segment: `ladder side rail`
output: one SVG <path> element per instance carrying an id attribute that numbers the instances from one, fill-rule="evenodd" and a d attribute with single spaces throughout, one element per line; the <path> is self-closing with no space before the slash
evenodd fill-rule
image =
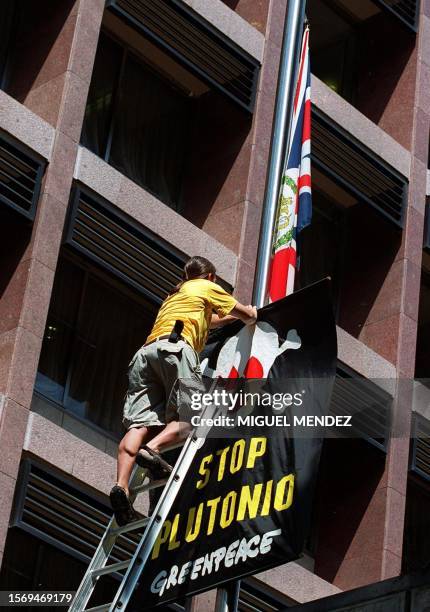
<path id="1" fill-rule="evenodd" d="M 82 612 L 85 608 L 94 590 L 98 578 L 92 574 L 93 570 L 99 570 L 105 566 L 115 545 L 116 541 L 120 534 L 117 530 L 118 528 L 114 516 L 112 516 L 101 539 L 97 548 L 90 562 L 78 588 L 74 599 L 69 608 L 69 612 Z M 131 480 L 131 484 L 141 481 L 143 469 L 136 466 L 133 472 Z"/>
<path id="2" fill-rule="evenodd" d="M 110 533 L 110 530 L 115 522 L 114 518 L 112 517 L 104 534 L 100 541 L 95 553 L 90 562 L 79 586 L 74 599 L 69 608 L 69 612 L 82 612 L 85 608 L 93 592 L 95 584 L 95 580 L 92 575 L 92 571 L 101 568 L 105 566 L 117 539 L 117 536 Z"/>
<path id="3" fill-rule="evenodd" d="M 131 559 L 127 570 L 112 602 L 95 608 L 90 611 L 124 609 L 132 594 L 145 564 L 151 552 L 159 533 L 168 514 L 197 451 L 208 430 L 203 427 L 198 427 L 188 438 L 165 486 L 152 517 L 135 522 L 123 527 L 118 527 L 114 518 L 111 519 L 81 582 L 68 612 L 84 612 L 87 604 L 95 588 L 97 580 L 102 573 L 98 571 L 105 567 L 117 539 L 122 532 L 128 532 L 145 525 L 146 529 Z M 143 482 L 146 471 L 135 465 L 130 482 L 130 498 L 133 502 L 138 494 L 163 485 L 167 481 L 157 481 L 144 485 Z M 204 414 L 211 411 L 217 412 L 213 407 L 205 406 Z M 213 379 L 212 390 L 217 385 L 217 381 Z"/>
<path id="4" fill-rule="evenodd" d="M 150 518 L 147 527 L 113 601 L 108 612 L 114 612 L 118 610 L 124 610 L 134 590 L 158 536 L 180 489 L 187 473 L 198 450 L 205 439 L 210 428 L 204 427 L 199 427 L 190 434 L 183 447 L 180 455 L 175 464 L 169 479 L 161 495 L 153 514 Z M 209 413 L 214 417 L 221 411 L 221 407 L 209 405 L 204 408 L 202 416 Z M 212 381 L 210 393 L 216 388 L 218 382 L 216 378 Z"/>
<path id="5" fill-rule="evenodd" d="M 119 610 L 125 610 L 127 604 L 133 592 L 158 536 L 180 489 L 184 479 L 193 460 L 196 453 L 200 446 L 201 440 L 193 434 L 191 434 L 185 444 L 159 500 L 154 512 L 148 524 L 144 534 L 114 599 L 109 610 L 111 612 Z"/>

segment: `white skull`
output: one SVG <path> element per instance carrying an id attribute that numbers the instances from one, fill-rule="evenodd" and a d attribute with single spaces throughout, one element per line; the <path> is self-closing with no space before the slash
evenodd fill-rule
<path id="1" fill-rule="evenodd" d="M 279 339 L 276 331 L 268 322 L 259 322 L 255 325 L 244 326 L 238 334 L 229 338 L 223 346 L 218 357 L 216 371 L 208 367 L 208 359 L 203 360 L 201 366 L 204 376 L 228 378 L 233 368 L 237 371 L 239 377 L 243 376 L 249 360 L 253 357 L 259 361 L 262 367 L 262 378 L 266 378 L 276 358 L 287 349 L 294 350 L 301 347 L 301 340 L 295 329 L 290 329 L 283 344 L 279 347 Z"/>

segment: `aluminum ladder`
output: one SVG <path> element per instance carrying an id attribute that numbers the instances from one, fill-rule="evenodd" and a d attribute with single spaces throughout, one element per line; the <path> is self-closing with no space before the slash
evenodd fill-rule
<path id="1" fill-rule="evenodd" d="M 197 451 L 203 440 L 192 433 L 185 443 L 168 480 L 153 481 L 148 484 L 141 483 L 147 471 L 135 466 L 130 483 L 130 497 L 133 501 L 139 493 L 165 485 L 157 505 L 151 517 L 138 520 L 121 527 L 117 525 L 114 517 L 112 517 L 100 542 L 69 608 L 69 612 L 121 612 L 125 610 L 165 520 L 176 497 Z M 100 576 L 112 574 L 127 569 L 119 585 L 114 598 L 111 602 L 91 608 L 86 607 Z M 116 541 L 120 535 L 128 532 L 137 531 L 143 528 L 144 532 L 133 556 L 127 560 L 108 564 L 109 558 Z"/>

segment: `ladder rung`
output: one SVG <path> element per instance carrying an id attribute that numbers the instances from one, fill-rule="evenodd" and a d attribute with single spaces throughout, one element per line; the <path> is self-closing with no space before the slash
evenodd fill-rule
<path id="1" fill-rule="evenodd" d="M 131 559 L 127 560 L 108 565 L 101 568 L 97 569 L 91 571 L 91 577 L 98 577 L 102 575 L 114 573 L 121 570 L 125 569 L 130 565 Z"/>
<path id="2" fill-rule="evenodd" d="M 162 479 L 164 480 L 160 480 L 152 481 L 147 484 L 143 484 L 135 487 L 131 489 L 130 494 L 133 495 L 154 489 L 163 486 L 167 483 L 168 479 Z"/>
<path id="3" fill-rule="evenodd" d="M 127 604 L 141 573 L 141 561 L 145 562 L 148 558 L 158 532 L 162 525 L 157 524 L 156 518 L 166 518 L 170 507 L 177 495 L 179 488 L 198 449 L 198 439 L 194 436 L 190 436 L 187 441 L 170 478 L 142 483 L 143 479 L 146 475 L 144 470 L 136 466 L 131 477 L 130 486 L 131 502 L 138 493 L 162 487 L 169 482 L 168 488 L 162 492 L 159 504 L 160 517 L 146 518 L 141 518 L 121 527 L 117 525 L 114 517 L 112 517 L 83 578 L 74 599 L 69 607 L 70 612 L 108 612 L 112 608 L 125 610 Z M 113 600 L 107 604 L 86 608 L 98 582 L 97 577 L 104 575 L 114 575 L 126 569 Z M 105 565 L 114 548 L 118 543 L 118 536 L 133 531 L 142 536 L 137 544 L 135 555 L 128 560 Z M 125 537 L 132 542 L 134 538 Z"/>
<path id="4" fill-rule="evenodd" d="M 149 518 L 143 518 L 120 527 L 110 529 L 110 534 L 114 535 L 118 535 L 132 531 L 140 528 L 141 527 L 145 527 L 149 521 Z"/>

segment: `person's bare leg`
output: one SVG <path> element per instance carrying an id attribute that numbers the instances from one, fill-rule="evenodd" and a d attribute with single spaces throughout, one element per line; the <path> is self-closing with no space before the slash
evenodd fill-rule
<path id="1" fill-rule="evenodd" d="M 188 436 L 193 427 L 188 422 L 181 422 L 173 421 L 168 423 L 165 428 L 148 442 L 146 445 L 154 451 L 161 452 L 166 447 L 172 445 L 177 444 L 185 440 Z"/>
<path id="2" fill-rule="evenodd" d="M 132 470 L 134 465 L 135 459 L 140 447 L 150 438 L 151 438 L 159 431 L 160 427 L 142 427 L 140 428 L 132 428 L 125 434 L 120 443 L 118 449 L 117 480 L 117 484 L 126 490 L 128 495 L 128 485 Z"/>

